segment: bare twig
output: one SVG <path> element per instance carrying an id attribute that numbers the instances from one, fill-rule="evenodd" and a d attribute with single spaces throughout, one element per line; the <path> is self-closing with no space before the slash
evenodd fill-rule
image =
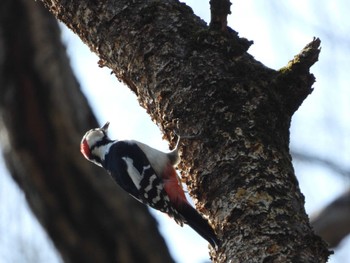
<path id="1" fill-rule="evenodd" d="M 230 8 L 231 4 L 230 0 L 210 0 L 211 17 L 210 28 L 220 31 L 225 32 L 227 32 L 227 16 L 231 13 Z"/>

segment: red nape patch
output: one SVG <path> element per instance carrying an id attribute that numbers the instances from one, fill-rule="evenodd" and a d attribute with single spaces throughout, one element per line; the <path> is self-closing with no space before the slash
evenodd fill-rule
<path id="1" fill-rule="evenodd" d="M 82 154 L 83 154 L 85 158 L 89 159 L 91 154 L 88 143 L 87 143 L 86 139 L 84 140 L 83 141 L 80 146 L 80 150 Z"/>

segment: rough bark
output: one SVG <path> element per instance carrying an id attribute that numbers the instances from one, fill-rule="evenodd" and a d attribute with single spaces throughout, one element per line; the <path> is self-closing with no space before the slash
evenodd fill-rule
<path id="1" fill-rule="evenodd" d="M 60 41 L 60 34 L 56 20 L 49 12 L 36 2 L 31 0 L 1 0 L 0 5 L 0 117 L 1 146 L 10 173 L 23 190 L 32 209 L 54 242 L 66 262 L 173 262 L 162 238 L 159 234 L 155 220 L 149 214 L 147 209 L 117 189 L 114 183 L 106 176 L 105 172 L 86 162 L 79 152 L 79 143 L 86 130 L 98 125 L 73 75 L 63 46 Z"/>
<path id="2" fill-rule="evenodd" d="M 210 251 L 214 262 L 326 262 L 329 253 L 324 242 L 313 233 L 304 209 L 304 200 L 295 177 L 289 152 L 289 128 L 292 115 L 310 92 L 315 77 L 308 70 L 318 59 L 320 41 L 315 39 L 283 69 L 276 71 L 266 67 L 245 52 L 251 43 L 238 37 L 233 30 L 226 34 L 210 30 L 204 22 L 194 15 L 190 8 L 174 0 L 156 1 L 76 1 L 42 0 L 51 11 L 74 31 L 101 58 L 100 65 L 110 67 L 119 79 L 123 81 L 137 94 L 140 104 L 145 108 L 167 137 L 172 139 L 172 132 L 198 136 L 190 140 L 183 140 L 181 147 L 183 160 L 180 167 L 190 193 L 195 198 L 197 209 L 208 217 L 223 243 L 218 251 Z"/>

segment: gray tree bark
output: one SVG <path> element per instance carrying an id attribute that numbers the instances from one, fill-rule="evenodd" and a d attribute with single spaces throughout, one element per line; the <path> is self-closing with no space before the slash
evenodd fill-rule
<path id="1" fill-rule="evenodd" d="M 0 5 L 0 128 L 1 146 L 8 169 L 15 180 L 24 191 L 31 208 L 54 242 L 65 262 L 153 262 L 173 262 L 163 240 L 158 231 L 156 222 L 150 215 L 147 209 L 118 189 L 112 180 L 106 176 L 105 172 L 89 163 L 80 155 L 79 148 L 80 140 L 87 129 L 99 126 L 73 75 L 63 46 L 61 42 L 57 21 L 40 3 L 30 0 L 1 0 Z"/>
<path id="2" fill-rule="evenodd" d="M 222 241 L 222 245 L 218 251 L 209 251 L 214 262 L 325 262 L 329 255 L 326 245 L 311 229 L 304 207 L 304 200 L 295 177 L 289 152 L 289 129 L 291 117 L 311 91 L 314 78 L 309 69 L 318 59 L 320 41 L 316 38 L 309 44 L 284 68 L 277 71 L 265 67 L 246 52 L 251 42 L 241 38 L 229 27 L 225 33 L 221 30 L 210 30 L 204 22 L 194 15 L 190 8 L 174 0 L 156 1 L 77 1 L 43 0 L 48 9 L 74 31 L 101 58 L 100 65 L 110 67 L 118 78 L 126 83 L 136 94 L 140 102 L 167 137 L 174 143 L 173 131 L 183 134 L 197 134 L 195 138 L 183 141 L 181 147 L 183 160 L 180 167 L 190 193 L 197 201 L 197 209 L 207 216 Z"/>
<path id="3" fill-rule="evenodd" d="M 71 2 L 42 0 L 48 8 L 82 38 L 101 58 L 100 65 L 110 67 L 119 79 L 125 82 L 137 95 L 141 105 L 145 108 L 169 139 L 175 129 L 181 134 L 198 134 L 197 138 L 182 142 L 183 161 L 181 169 L 190 193 L 197 201 L 197 209 L 207 216 L 224 243 L 218 251 L 210 251 L 214 262 L 326 262 L 329 253 L 324 242 L 312 232 L 304 207 L 304 200 L 295 177 L 289 152 L 289 128 L 292 115 L 310 92 L 315 77 L 308 70 L 318 57 L 320 41 L 315 39 L 283 69 L 276 71 L 268 68 L 253 59 L 246 51 L 250 44 L 247 40 L 239 38 L 233 30 L 228 29 L 228 34 L 208 29 L 205 23 L 193 14 L 190 8 L 176 1 L 141 1 Z"/>

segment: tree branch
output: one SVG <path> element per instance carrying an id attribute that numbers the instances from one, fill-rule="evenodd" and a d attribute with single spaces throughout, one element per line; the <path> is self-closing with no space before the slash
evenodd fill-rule
<path id="1" fill-rule="evenodd" d="M 341 241 L 345 237 L 350 233 L 350 227 L 348 223 L 350 220 L 350 190 L 349 190 L 343 194 L 319 212 L 311 216 L 311 223 L 316 233 L 322 237 L 331 247 L 336 247 Z M 316 163 L 326 167 L 342 176 L 349 177 L 350 175 L 350 171 L 327 159 L 308 154 L 295 151 L 292 151 L 293 159 L 297 159 L 301 161 L 308 162 Z"/>
<path id="2" fill-rule="evenodd" d="M 276 79 L 275 84 L 277 88 L 277 91 L 280 95 L 282 100 L 284 100 L 285 106 L 291 116 L 299 107 L 305 99 L 313 91 L 312 86 L 315 81 L 314 75 L 309 72 L 310 67 L 316 62 L 318 61 L 318 57 L 320 52 L 320 44 L 321 42 L 319 38 L 314 38 L 313 41 L 306 45 L 301 52 L 297 55 L 284 67 L 280 69 Z"/>
<path id="3" fill-rule="evenodd" d="M 308 162 L 316 163 L 322 166 L 324 166 L 334 172 L 340 175 L 345 177 L 350 178 L 350 171 L 348 168 L 342 167 L 338 164 L 328 159 L 319 157 L 314 155 L 301 152 L 300 152 L 293 150 L 292 153 L 293 159 L 297 159 L 301 161 Z"/>
<path id="4" fill-rule="evenodd" d="M 316 233 L 322 237 L 331 247 L 336 247 L 341 241 L 345 237 L 350 233 L 350 223 L 349 225 L 350 217 L 350 190 L 349 190 L 339 197 L 326 207 L 319 213 L 311 217 L 311 223 Z"/>
<path id="5" fill-rule="evenodd" d="M 107 177 L 103 171 L 86 162 L 79 152 L 79 143 L 85 131 L 98 125 L 73 75 L 63 46 L 60 41 L 60 34 L 56 20 L 37 2 L 29 0 L 1 0 L 0 5 L 0 44 L 2 51 L 0 55 L 0 119 L 1 145 L 8 169 L 25 194 L 31 208 L 50 236 L 66 262 L 173 262 L 162 238 L 159 234 L 155 220 L 150 215 L 146 208 L 116 188 L 111 179 Z M 153 253 L 156 246 L 158 253 Z"/>
<path id="6" fill-rule="evenodd" d="M 106 65 L 138 95 L 139 101 L 168 138 L 172 138 L 174 129 L 181 134 L 199 134 L 195 139 L 181 141 L 182 160 L 180 168 L 190 193 L 196 200 L 196 208 L 208 217 L 223 242 L 219 251 L 210 251 L 214 262 L 326 262 L 329 253 L 324 242 L 312 232 L 304 207 L 304 200 L 295 177 L 289 152 L 289 127 L 293 110 L 305 97 L 303 92 L 295 92 L 292 102 L 281 98 L 296 86 L 302 90 L 311 90 L 311 76 L 305 66 L 299 76 L 293 66 L 283 74 L 266 67 L 245 52 L 249 43 L 232 32 L 227 35 L 213 32 L 186 6 L 176 1 L 129 1 L 123 0 L 102 2 L 78 1 L 43 0 L 51 11 L 81 37 L 101 58 L 101 65 Z"/>
<path id="7" fill-rule="evenodd" d="M 227 33 L 227 16 L 231 13 L 230 8 L 231 4 L 230 0 L 210 0 L 211 18 L 210 24 L 210 28 L 216 30 L 221 31 Z"/>

